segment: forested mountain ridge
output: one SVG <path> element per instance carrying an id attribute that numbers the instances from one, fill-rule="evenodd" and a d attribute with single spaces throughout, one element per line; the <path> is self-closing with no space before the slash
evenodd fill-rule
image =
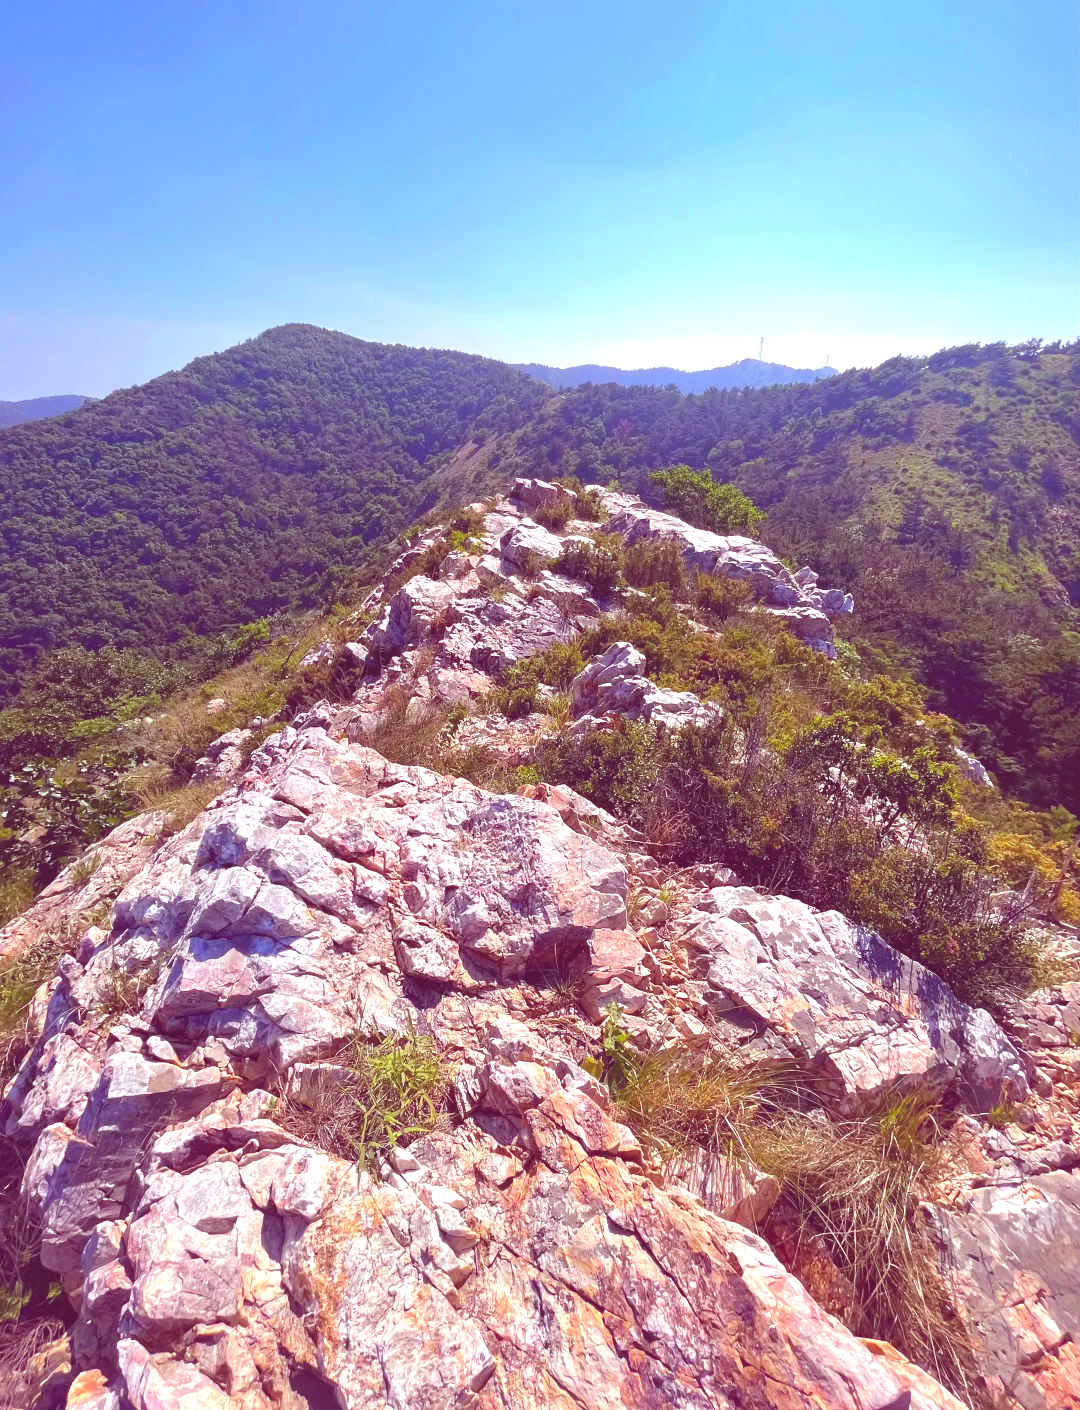
<path id="1" fill-rule="evenodd" d="M 1080 393 L 1080 344 L 966 345 L 920 359 L 903 358 L 813 384 L 683 396 L 670 388 L 595 386 L 564 392 L 515 438 L 505 468 L 514 473 L 609 478 L 648 494 L 650 470 L 681 461 L 733 482 L 769 513 L 763 536 L 774 548 L 853 590 L 859 606 L 849 631 L 853 643 L 876 668 L 909 673 L 931 690 L 931 702 L 967 726 L 970 741 L 1001 778 L 1038 802 L 1080 805 Z"/>
<path id="2" fill-rule="evenodd" d="M 0 429 L 45 418 L 57 416 L 78 408 L 87 402 L 88 398 L 77 395 L 56 395 L 13 401 L 0 401 Z"/>
<path id="3" fill-rule="evenodd" d="M 286 607 L 325 601 L 338 579 L 372 542 L 390 538 L 430 505 L 425 478 L 431 460 L 473 436 L 520 427 L 551 393 L 500 362 L 464 354 L 369 343 L 305 325 L 287 325 L 138 387 L 120 391 L 59 418 L 0 432 L 0 522 L 5 552 L 0 574 L 0 671 L 8 685 L 39 649 L 63 644 L 141 646 L 160 651 L 192 634 L 206 635 Z"/>
<path id="4" fill-rule="evenodd" d="M 137 647 L 175 661 L 203 638 L 287 608 L 325 605 L 360 564 L 369 575 L 394 536 L 438 503 L 460 502 L 502 489 L 515 473 L 619 481 L 655 500 L 650 471 L 682 462 L 734 482 L 769 513 L 762 535 L 776 550 L 855 592 L 858 608 L 846 635 L 867 669 L 910 676 L 930 691 L 930 704 L 954 717 L 1001 782 L 1038 805 L 1080 807 L 1080 346 L 968 346 L 803 384 L 683 395 L 671 388 L 593 385 L 558 393 L 501 363 L 469 355 L 375 344 L 303 325 L 290 325 L 59 418 L 0 432 L 0 515 L 6 552 L 0 571 L 0 662 L 8 690 L 41 650 L 62 645 Z"/>
<path id="5" fill-rule="evenodd" d="M 800 369 L 747 357 L 729 365 L 689 372 L 669 367 L 627 370 L 605 365 L 584 364 L 566 368 L 557 368 L 537 363 L 513 364 L 517 370 L 547 383 L 557 389 L 576 387 L 585 383 L 614 383 L 621 386 L 646 386 L 663 387 L 673 383 L 683 394 L 704 392 L 711 388 L 726 389 L 810 382 L 835 375 L 834 368 Z"/>

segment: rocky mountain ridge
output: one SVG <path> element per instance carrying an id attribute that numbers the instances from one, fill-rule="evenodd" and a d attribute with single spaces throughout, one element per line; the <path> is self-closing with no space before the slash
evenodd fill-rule
<path id="1" fill-rule="evenodd" d="M 1064 983 L 1018 1006 L 1007 1027 L 958 1001 L 942 980 L 841 915 L 744 885 L 723 867 L 675 868 L 642 836 L 566 786 L 532 782 L 502 794 L 424 766 L 392 763 L 371 745 L 397 710 L 403 728 L 423 731 L 436 707 L 461 706 L 455 734 L 524 761 L 545 726 L 536 711 L 497 722 L 471 710 L 514 665 L 572 637 L 605 609 L 603 589 L 568 570 L 595 541 L 580 498 L 564 486 L 528 479 L 501 503 L 474 507 L 475 529 L 455 548 L 436 529 L 412 545 L 358 613 L 342 653 L 359 675 L 349 700 L 322 700 L 267 736 L 225 735 L 198 768 L 226 789 L 175 837 L 150 814 L 121 825 L 0 935 L 0 953 L 43 943 L 66 927 L 73 944 L 31 1005 L 27 1056 L 3 1097 L 4 1130 L 25 1154 L 24 1197 L 41 1230 L 40 1259 L 72 1309 L 69 1330 L 37 1358 L 39 1405 L 81 1410 L 302 1410 L 317 1407 L 841 1407 L 1074 1406 L 1078 1402 L 1080 1155 L 1072 1127 L 1080 1101 L 1080 985 Z M 736 1142 L 678 1155 L 634 1128 L 605 1053 L 634 1064 L 708 1064 L 798 1088 L 810 1122 L 837 1139 L 905 1095 L 935 1100 L 947 1115 L 949 1162 L 911 1235 L 936 1250 L 943 1297 L 969 1351 L 964 1384 L 948 1390 L 949 1365 L 914 1364 L 864 1324 L 858 1337 L 835 1316 L 818 1241 L 785 1237 L 783 1183 Z M 855 610 L 842 588 L 823 589 L 751 539 L 706 533 L 618 491 L 602 494 L 606 534 L 672 551 L 688 566 L 744 585 L 750 604 L 827 658 L 834 651 L 830 618 Z M 631 644 L 617 641 L 574 677 L 561 730 L 604 734 L 632 718 L 678 732 L 719 707 L 651 681 Z M 356 1112 L 386 1122 L 371 1106 L 371 1063 L 435 1063 L 428 1120 L 411 1107 L 395 1140 L 356 1136 Z M 337 657 L 330 641 L 310 654 L 313 673 Z"/>

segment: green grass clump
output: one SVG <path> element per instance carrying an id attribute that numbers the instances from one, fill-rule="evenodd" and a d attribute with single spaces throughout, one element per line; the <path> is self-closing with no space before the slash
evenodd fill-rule
<path id="1" fill-rule="evenodd" d="M 446 1102 L 451 1074 L 432 1039 L 412 1032 L 403 1037 L 389 1037 L 374 1045 L 358 1038 L 339 1061 L 347 1070 L 347 1078 L 324 1082 L 302 1099 L 287 1095 L 277 1116 L 281 1123 L 304 1139 L 343 1158 L 353 1160 L 374 1176 L 391 1149 L 405 1146 L 433 1129 L 448 1116 Z"/>
<path id="2" fill-rule="evenodd" d="M 557 692 L 565 694 L 576 676 L 584 669 L 586 658 L 577 641 L 566 643 L 555 642 L 542 652 L 514 663 L 503 672 L 499 684 L 488 695 L 488 704 L 511 719 L 524 717 L 538 709 L 538 693 L 542 685 L 551 687 Z M 556 708 L 562 711 L 562 702 L 556 702 Z"/>

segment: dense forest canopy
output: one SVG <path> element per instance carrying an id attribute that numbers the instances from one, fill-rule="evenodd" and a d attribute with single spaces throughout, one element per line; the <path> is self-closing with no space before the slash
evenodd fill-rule
<path id="1" fill-rule="evenodd" d="M 390 538 L 428 506 L 427 473 L 433 461 L 479 431 L 492 434 L 518 427 L 539 409 L 551 391 L 498 362 L 466 354 L 374 344 L 304 325 L 288 325 L 139 387 L 124 390 L 58 418 L 0 432 L 0 520 L 5 548 L 0 570 L 0 687 L 9 686 L 41 649 L 76 643 L 93 648 L 107 644 L 177 651 L 191 635 L 204 636 L 287 607 L 326 601 L 339 577 L 371 543 Z"/>

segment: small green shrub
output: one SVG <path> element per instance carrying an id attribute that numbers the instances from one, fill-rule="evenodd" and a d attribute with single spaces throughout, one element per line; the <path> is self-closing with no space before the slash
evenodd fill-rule
<path id="1" fill-rule="evenodd" d="M 762 749 L 771 714 L 761 708 L 741 729 L 731 717 L 707 727 L 665 735 L 649 725 L 617 719 L 611 728 L 578 738 L 556 737 L 541 744 L 537 759 L 544 777 L 563 783 L 635 825 L 676 865 L 723 862 L 751 883 L 798 898 L 819 909 L 837 909 L 940 974 L 963 1000 L 999 1011 L 1034 986 L 1040 975 L 1039 951 L 1025 929 L 1024 897 L 1004 903 L 988 865 L 985 833 L 955 810 L 955 771 L 924 744 L 906 759 L 885 751 L 880 727 L 860 725 L 842 712 L 794 730 L 788 739 Z M 913 828 L 920 845 L 909 845 Z"/>
<path id="2" fill-rule="evenodd" d="M 557 571 L 590 584 L 596 594 L 602 597 L 613 595 L 623 584 L 624 550 L 620 536 L 597 533 L 592 540 L 575 539 L 565 544 L 555 566 Z"/>
<path id="3" fill-rule="evenodd" d="M 691 524 L 721 534 L 754 535 L 767 516 L 751 500 L 733 485 L 717 482 L 709 471 L 694 472 L 688 465 L 682 464 L 652 474 L 650 478 L 664 493 L 665 507 Z"/>
<path id="4" fill-rule="evenodd" d="M 649 541 L 641 540 L 626 549 L 623 571 L 627 583 L 635 587 L 642 588 L 664 585 L 677 600 L 686 600 L 689 594 L 689 580 L 680 546 L 673 540 Z"/>
<path id="5" fill-rule="evenodd" d="M 601 1053 L 599 1057 L 586 1057 L 583 1064 L 585 1070 L 598 1079 L 604 1081 L 614 1096 L 625 1090 L 635 1078 L 638 1062 L 629 1044 L 630 1036 L 622 1021 L 622 1010 L 615 1001 L 606 1005 L 604 1019 L 601 1030 Z"/>
<path id="6" fill-rule="evenodd" d="M 553 532 L 562 532 L 570 521 L 575 517 L 573 505 L 569 502 L 564 501 L 550 504 L 537 506 L 531 510 L 531 517 L 539 524 Z"/>
<path id="7" fill-rule="evenodd" d="M 559 691 L 566 691 L 574 678 L 584 668 L 585 660 L 577 642 L 565 643 L 555 642 L 542 652 L 514 663 L 503 672 L 499 685 L 489 693 L 489 704 L 511 719 L 524 717 L 538 709 L 538 691 L 542 684 Z"/>
<path id="8" fill-rule="evenodd" d="M 585 485 L 577 475 L 563 475 L 554 481 L 574 493 L 577 497 L 576 517 L 582 520 L 600 523 L 606 522 L 608 515 L 603 505 L 598 488 L 594 485 Z"/>
<path id="9" fill-rule="evenodd" d="M 699 572 L 695 574 L 692 587 L 692 599 L 697 610 L 707 618 L 710 624 L 724 624 L 749 603 L 752 597 L 752 588 L 748 581 Z"/>

